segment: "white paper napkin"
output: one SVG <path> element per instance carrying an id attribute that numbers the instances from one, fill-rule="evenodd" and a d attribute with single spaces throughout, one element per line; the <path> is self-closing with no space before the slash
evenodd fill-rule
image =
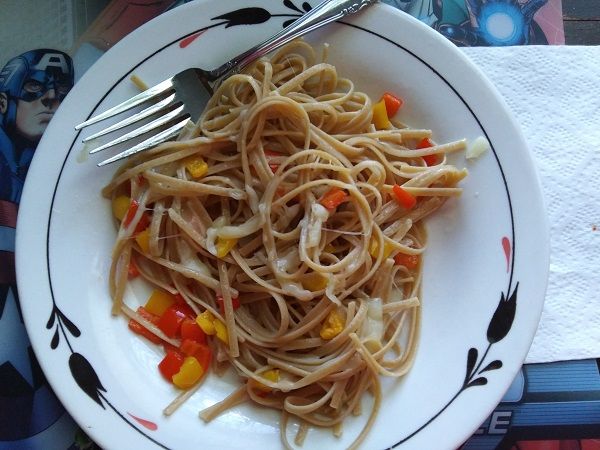
<path id="1" fill-rule="evenodd" d="M 520 124 L 536 162 L 541 179 L 550 224 L 551 254 L 549 283 L 541 322 L 526 361 L 530 363 L 600 357 L 600 47 L 525 46 L 504 48 L 463 48 L 464 52 L 478 65 L 499 90 Z"/>

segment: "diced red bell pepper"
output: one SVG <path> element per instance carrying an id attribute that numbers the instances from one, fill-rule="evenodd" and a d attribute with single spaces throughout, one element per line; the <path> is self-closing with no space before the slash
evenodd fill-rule
<path id="1" fill-rule="evenodd" d="M 144 212 L 140 218 L 138 222 L 134 231 L 136 233 L 138 233 L 146 229 L 149 225 L 151 221 L 150 215 L 148 213 Z"/>
<path id="2" fill-rule="evenodd" d="M 342 203 L 347 200 L 348 196 L 344 190 L 334 187 L 324 194 L 319 203 L 327 209 L 331 211 L 335 210 Z"/>
<path id="3" fill-rule="evenodd" d="M 188 339 L 199 343 L 206 344 L 206 335 L 196 322 L 196 321 L 192 319 L 187 318 L 182 322 L 180 331 L 181 339 L 185 340 Z"/>
<path id="4" fill-rule="evenodd" d="M 184 355 L 189 356 L 196 358 L 205 371 L 208 370 L 211 361 L 212 353 L 210 349 L 207 345 L 199 343 L 189 339 L 184 339 L 180 346 L 180 350 Z"/>
<path id="5" fill-rule="evenodd" d="M 130 224 L 138 210 L 139 204 L 136 200 L 132 200 L 130 204 L 129 208 L 123 221 L 123 226 L 126 227 Z"/>
<path id="6" fill-rule="evenodd" d="M 394 116 L 402 105 L 403 101 L 399 98 L 392 94 L 386 91 L 382 97 L 384 101 L 388 117 Z"/>
<path id="7" fill-rule="evenodd" d="M 162 345 L 164 352 L 166 353 L 170 350 L 175 351 L 179 351 L 179 348 L 167 342 L 163 342 Z"/>
<path id="8" fill-rule="evenodd" d="M 438 156 L 434 154 L 430 155 L 426 155 L 422 157 L 428 167 L 429 166 L 436 165 L 438 161 Z M 423 149 L 433 147 L 434 145 L 429 138 L 423 138 L 417 145 L 417 149 Z"/>
<path id="9" fill-rule="evenodd" d="M 216 298 L 221 314 L 225 314 L 224 307 L 224 300 L 222 296 L 217 294 Z M 232 297 L 232 306 L 234 310 L 238 309 L 241 305 L 238 297 Z"/>
<path id="10" fill-rule="evenodd" d="M 393 257 L 396 265 L 400 265 L 404 266 L 408 269 L 414 269 L 418 266 L 419 260 L 419 255 L 410 255 L 399 253 Z"/>
<path id="11" fill-rule="evenodd" d="M 135 333 L 139 335 L 144 337 L 153 343 L 158 344 L 162 342 L 162 339 L 149 331 L 142 325 L 133 319 L 129 319 L 128 328 Z"/>
<path id="12" fill-rule="evenodd" d="M 422 157 L 425 162 L 427 166 L 432 166 L 437 164 L 438 163 L 438 159 L 437 155 L 433 154 L 431 155 L 425 155 Z"/>
<path id="13" fill-rule="evenodd" d="M 154 314 L 153 314 L 148 311 L 142 306 L 138 307 L 136 312 L 142 317 L 152 323 L 156 325 L 158 322 L 159 318 L 160 317 Z"/>
<path id="14" fill-rule="evenodd" d="M 192 339 L 182 339 L 179 348 L 184 355 L 189 356 L 193 356 L 195 351 L 197 350 L 200 345 L 201 344 L 197 342 Z"/>
<path id="15" fill-rule="evenodd" d="M 174 374 L 178 373 L 183 363 L 184 359 L 184 355 L 180 352 L 176 350 L 169 349 L 165 356 L 162 360 L 158 365 L 159 370 L 163 377 L 172 383 L 172 378 Z"/>
<path id="16" fill-rule="evenodd" d="M 417 144 L 416 148 L 419 149 L 423 149 L 433 147 L 433 144 L 429 138 L 422 138 Z"/>
<path id="17" fill-rule="evenodd" d="M 206 345 L 202 345 L 196 352 L 194 356 L 199 362 L 206 372 L 209 369 L 212 357 L 212 353 L 210 348 Z"/>
<path id="18" fill-rule="evenodd" d="M 128 278 L 130 279 L 138 277 L 140 274 L 138 267 L 133 256 L 132 256 L 129 263 L 128 270 Z"/>
<path id="19" fill-rule="evenodd" d="M 400 186 L 395 184 L 393 187 L 393 191 L 398 201 L 401 205 L 407 209 L 413 208 L 416 204 L 416 198 L 411 194 Z"/>
<path id="20" fill-rule="evenodd" d="M 127 228 L 137 213 L 139 206 L 139 202 L 136 200 L 132 200 L 130 204 L 129 208 L 123 221 L 123 226 Z M 138 233 L 142 231 L 147 228 L 151 220 L 150 215 L 144 212 L 136 225 L 134 232 Z"/>
<path id="21" fill-rule="evenodd" d="M 179 334 L 182 323 L 186 317 L 185 313 L 178 309 L 178 305 L 173 305 L 168 308 L 165 311 L 159 319 L 157 325 L 158 328 L 166 334 L 169 338 L 175 338 Z"/>
<path id="22" fill-rule="evenodd" d="M 192 309 L 187 303 L 181 294 L 178 293 L 174 295 L 175 300 L 175 304 L 173 306 L 177 308 L 177 309 L 188 317 L 192 318 L 196 318 L 196 314 Z"/>
<path id="23" fill-rule="evenodd" d="M 273 163 L 270 162 L 271 157 L 277 157 L 282 156 L 281 154 L 270 150 L 265 150 L 264 152 L 266 157 L 268 162 L 269 160 L 269 164 L 268 164 L 273 173 L 275 173 L 279 167 L 279 164 Z"/>
<path id="24" fill-rule="evenodd" d="M 191 339 L 182 339 L 179 349 L 184 355 L 189 356 L 193 356 L 194 354 L 199 348 L 202 344 L 199 343 Z"/>

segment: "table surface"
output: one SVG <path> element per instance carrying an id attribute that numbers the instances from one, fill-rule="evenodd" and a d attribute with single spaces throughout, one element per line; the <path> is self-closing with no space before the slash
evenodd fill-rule
<path id="1" fill-rule="evenodd" d="M 600 1 L 596 0 L 562 0 L 565 37 L 565 43 L 569 45 L 600 45 Z"/>

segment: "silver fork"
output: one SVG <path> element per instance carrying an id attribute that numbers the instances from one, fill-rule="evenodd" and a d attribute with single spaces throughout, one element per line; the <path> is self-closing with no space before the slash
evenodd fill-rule
<path id="1" fill-rule="evenodd" d="M 86 142 L 113 132 L 155 115 L 157 118 L 142 126 L 90 151 L 90 155 L 151 132 L 157 132 L 142 142 L 118 154 L 99 163 L 98 167 L 114 162 L 155 146 L 177 136 L 189 121 L 197 121 L 213 93 L 213 88 L 219 81 L 239 72 L 250 63 L 296 38 L 327 24 L 359 11 L 379 0 L 325 0 L 310 11 L 270 38 L 228 61 L 216 69 L 208 70 L 197 68 L 187 69 L 108 110 L 76 126 L 77 130 L 112 117 L 151 100 L 157 102 L 143 110 L 83 139 Z"/>

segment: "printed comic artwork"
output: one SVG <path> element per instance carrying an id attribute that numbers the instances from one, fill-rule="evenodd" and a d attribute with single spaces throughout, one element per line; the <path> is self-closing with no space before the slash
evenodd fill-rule
<path id="1" fill-rule="evenodd" d="M 56 50 L 41 49 L 27 52 L 12 58 L 0 71 L 0 343 L 4 343 L 0 357 L 0 441 L 12 441 L 24 439 L 36 435 L 56 421 L 64 413 L 64 409 L 49 387 L 32 351 L 21 316 L 15 278 L 14 258 L 15 234 L 17 211 L 26 175 L 37 145 L 50 120 L 74 83 L 73 60 L 66 54 Z"/>
<path id="2" fill-rule="evenodd" d="M 496 46 L 538 44 L 554 44 L 561 43 L 551 23 L 555 10 L 560 10 L 561 0 L 383 0 L 387 3 L 397 7 L 431 26 L 459 46 Z"/>
<path id="3" fill-rule="evenodd" d="M 0 199 L 19 204 L 26 173 L 37 145 L 46 127 L 59 105 L 73 85 L 73 65 L 71 59 L 67 54 L 54 50 L 43 49 L 30 51 L 11 59 L 0 72 Z"/>

